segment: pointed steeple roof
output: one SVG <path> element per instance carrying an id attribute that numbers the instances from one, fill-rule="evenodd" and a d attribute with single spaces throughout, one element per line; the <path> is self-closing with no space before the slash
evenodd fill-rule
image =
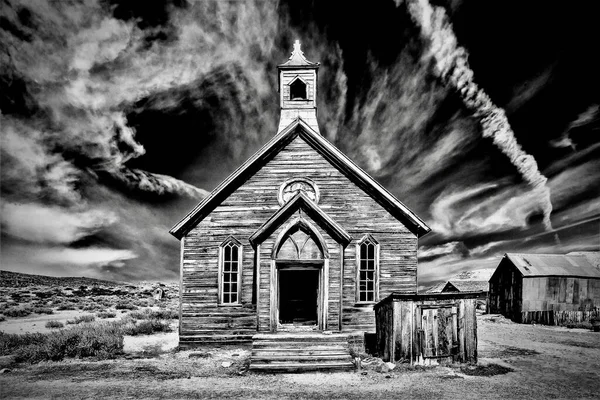
<path id="1" fill-rule="evenodd" d="M 306 59 L 301 49 L 301 45 L 299 40 L 294 41 L 294 47 L 290 57 L 288 61 L 278 66 L 284 68 L 293 67 L 291 68 L 300 67 L 318 67 L 319 63 L 312 62 Z"/>

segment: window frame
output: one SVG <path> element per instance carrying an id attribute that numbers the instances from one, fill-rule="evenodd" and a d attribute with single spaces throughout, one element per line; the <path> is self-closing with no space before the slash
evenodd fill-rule
<path id="1" fill-rule="evenodd" d="M 230 307 L 241 306 L 241 296 L 242 292 L 241 287 L 243 259 L 243 245 L 236 239 L 232 236 L 229 236 L 226 240 L 222 242 L 219 248 L 218 275 L 218 305 L 221 306 Z M 230 245 L 234 246 L 238 249 L 237 272 L 237 279 L 236 283 L 237 287 L 237 293 L 235 302 L 224 302 L 224 285 L 225 247 Z M 230 293 L 236 293 L 236 292 L 227 292 Z"/>
<path id="2" fill-rule="evenodd" d="M 308 82 L 303 79 L 300 75 L 297 75 L 287 83 L 288 89 L 288 95 L 286 101 L 295 102 L 307 102 L 311 100 L 309 97 L 309 86 Z M 299 81 L 304 85 L 306 98 L 294 99 L 293 100 L 292 93 L 292 85 L 297 81 Z"/>
<path id="3" fill-rule="evenodd" d="M 355 280 L 356 278 L 355 287 L 355 298 L 356 304 L 364 305 L 376 304 L 379 300 L 379 292 L 380 248 L 380 243 L 370 234 L 366 234 L 356 245 L 356 269 Z M 360 296 L 361 292 L 360 287 L 361 279 L 360 281 L 361 263 L 361 245 L 368 241 L 374 245 L 374 277 L 373 300 L 360 300 Z"/>

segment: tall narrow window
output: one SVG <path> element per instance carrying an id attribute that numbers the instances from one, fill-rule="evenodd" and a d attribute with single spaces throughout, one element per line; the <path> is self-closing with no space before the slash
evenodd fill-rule
<path id="1" fill-rule="evenodd" d="M 358 263 L 357 292 L 357 302 L 372 302 L 377 300 L 377 293 L 378 265 L 379 257 L 378 253 L 379 247 L 378 243 L 368 234 L 358 245 L 358 255 L 357 259 Z"/>
<path id="2" fill-rule="evenodd" d="M 242 248 L 241 243 L 231 236 L 221 246 L 219 285 L 219 296 L 221 304 L 239 304 L 241 277 L 241 253 Z"/>

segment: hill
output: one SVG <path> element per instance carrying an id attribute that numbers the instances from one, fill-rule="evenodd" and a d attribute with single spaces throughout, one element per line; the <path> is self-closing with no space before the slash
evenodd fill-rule
<path id="1" fill-rule="evenodd" d="M 124 286 L 129 284 L 120 282 L 116 282 L 84 277 L 55 277 L 40 275 L 19 273 L 8 271 L 0 271 L 0 287 L 9 287 L 46 286 L 71 286 L 75 287 L 82 286 Z"/>

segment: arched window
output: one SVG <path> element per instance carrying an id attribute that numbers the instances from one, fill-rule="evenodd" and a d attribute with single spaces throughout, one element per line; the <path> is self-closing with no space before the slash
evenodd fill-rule
<path id="1" fill-rule="evenodd" d="M 220 249 L 219 274 L 219 303 L 225 305 L 231 305 L 240 304 L 241 278 L 242 256 L 242 244 L 233 237 L 229 237 L 226 241 L 221 244 Z"/>
<path id="2" fill-rule="evenodd" d="M 379 243 L 370 235 L 366 235 L 357 245 L 357 302 L 373 302 L 378 300 L 378 281 L 379 259 Z"/>
<path id="3" fill-rule="evenodd" d="M 307 89 L 306 85 L 301 79 L 297 78 L 290 85 L 290 100 L 306 100 L 307 98 Z"/>
<path id="4" fill-rule="evenodd" d="M 290 231 L 277 252 L 277 258 L 284 260 L 317 260 L 323 258 L 322 252 L 312 236 L 298 227 L 296 230 Z"/>

